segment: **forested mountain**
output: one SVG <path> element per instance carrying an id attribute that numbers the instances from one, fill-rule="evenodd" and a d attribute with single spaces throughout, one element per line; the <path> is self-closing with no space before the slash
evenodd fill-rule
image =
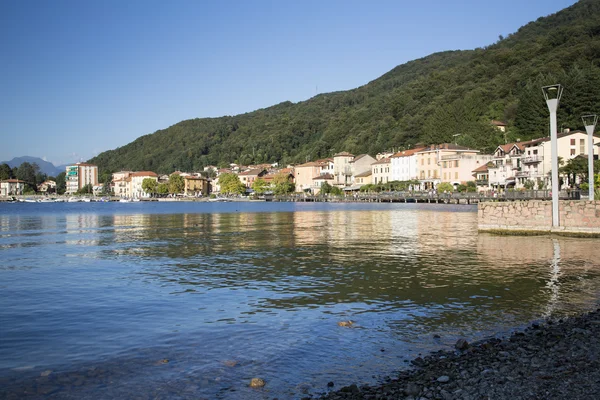
<path id="1" fill-rule="evenodd" d="M 437 53 L 399 66 L 372 82 L 353 90 L 323 94 L 296 104 L 287 102 L 241 115 L 187 120 L 137 139 L 128 145 L 102 153 L 91 160 L 105 173 L 122 169 L 145 170 L 167 173 L 176 170 L 197 170 L 207 164 L 220 165 L 231 162 L 245 164 L 280 161 L 284 163 L 297 162 L 328 156 L 340 151 L 375 154 L 382 150 L 412 146 L 419 142 L 426 144 L 456 141 L 460 144 L 488 151 L 506 140 L 525 139 L 548 135 L 548 113 L 540 87 L 548 84 L 561 83 L 565 88 L 558 115 L 558 126 L 582 129 L 581 114 L 600 111 L 600 0 L 581 0 L 576 4 L 557 13 L 528 24 L 512 34 L 485 48 Z M 490 120 L 504 120 L 510 125 L 506 138 L 491 126 Z"/>

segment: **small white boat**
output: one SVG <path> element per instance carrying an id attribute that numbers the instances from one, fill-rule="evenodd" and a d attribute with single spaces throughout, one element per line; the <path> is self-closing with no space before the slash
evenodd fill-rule
<path id="1" fill-rule="evenodd" d="M 73 196 L 74 197 L 70 197 L 68 200 L 68 202 L 81 202 L 81 199 L 77 197 Z"/>
<path id="2" fill-rule="evenodd" d="M 119 202 L 123 203 L 127 203 L 131 202 L 131 200 L 127 198 L 122 198 L 118 200 L 120 201 Z"/>

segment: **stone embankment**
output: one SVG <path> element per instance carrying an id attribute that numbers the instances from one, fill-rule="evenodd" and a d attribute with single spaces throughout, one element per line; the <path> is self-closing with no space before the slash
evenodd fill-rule
<path id="1" fill-rule="evenodd" d="M 324 395 L 323 399 L 335 400 L 340 399 L 406 399 L 417 400 L 440 399 L 448 400 L 453 399 L 499 399 L 600 399 L 600 309 L 594 312 L 580 316 L 558 321 L 549 320 L 541 324 L 534 323 L 522 332 L 517 332 L 508 339 L 492 339 L 470 345 L 465 340 L 458 340 L 455 351 L 441 351 L 412 361 L 413 369 L 400 372 L 398 376 L 378 386 L 358 386 L 352 385 Z"/>
<path id="2" fill-rule="evenodd" d="M 552 205 L 550 201 L 531 200 L 527 201 L 509 202 L 496 203 L 492 202 L 480 203 L 478 207 L 478 231 L 502 233 L 536 232 L 541 233 L 558 233 L 587 236 L 600 236 L 600 201 L 581 201 L 569 200 L 559 201 L 559 227 L 552 227 Z"/>

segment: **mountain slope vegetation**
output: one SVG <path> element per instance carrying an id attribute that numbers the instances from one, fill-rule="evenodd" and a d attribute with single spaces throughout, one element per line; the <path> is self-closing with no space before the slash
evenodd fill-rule
<path id="1" fill-rule="evenodd" d="M 487 47 L 473 50 L 440 52 L 399 66 L 375 80 L 356 89 L 318 95 L 308 100 L 294 104 L 287 102 L 241 115 L 185 120 L 165 129 L 141 137 L 122 147 L 102 153 L 90 160 L 106 173 L 122 169 L 145 170 L 167 173 L 176 170 L 197 170 L 206 165 L 222 165 L 232 162 L 246 164 L 278 161 L 284 163 L 297 162 L 329 156 L 338 151 L 375 154 L 386 149 L 411 147 L 418 143 L 428 144 L 455 141 L 459 144 L 488 151 L 504 141 L 544 136 L 548 135 L 548 113 L 541 91 L 541 86 L 560 82 L 565 88 L 558 115 L 559 126 L 577 129 L 582 127 L 580 115 L 600 111 L 600 2 L 596 0 L 581 0 L 576 4 L 557 13 L 527 24 L 514 33 Z M 490 120 L 503 120 L 509 124 L 508 132 L 503 134 L 491 126 Z"/>

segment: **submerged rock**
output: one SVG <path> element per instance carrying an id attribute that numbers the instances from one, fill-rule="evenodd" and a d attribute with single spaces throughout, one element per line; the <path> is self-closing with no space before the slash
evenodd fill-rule
<path id="1" fill-rule="evenodd" d="M 253 388 L 259 388 L 264 387 L 266 383 L 263 379 L 259 378 L 252 378 L 249 386 Z"/>

